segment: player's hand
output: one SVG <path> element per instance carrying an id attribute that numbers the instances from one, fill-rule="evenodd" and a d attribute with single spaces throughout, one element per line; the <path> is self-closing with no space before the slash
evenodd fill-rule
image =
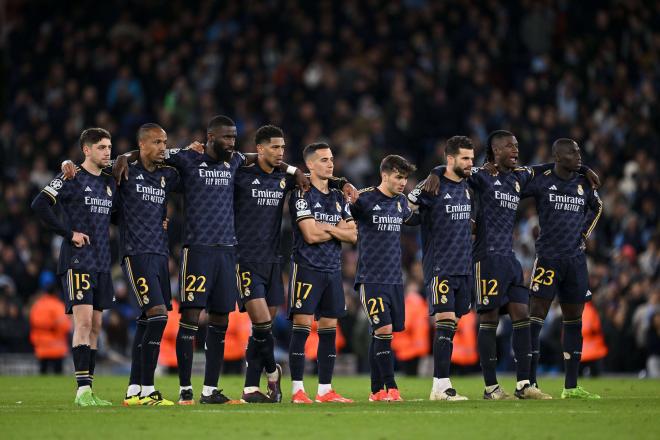
<path id="1" fill-rule="evenodd" d="M 128 180 L 128 157 L 125 155 L 121 155 L 117 157 L 112 172 L 118 186 L 120 185 L 122 180 Z"/>
<path id="2" fill-rule="evenodd" d="M 62 162 L 61 166 L 61 170 L 65 179 L 70 180 L 74 179 L 77 171 L 76 168 L 75 164 L 70 160 L 66 160 Z"/>
<path id="3" fill-rule="evenodd" d="M 305 192 L 309 190 L 311 184 L 309 179 L 300 169 L 296 169 L 296 171 L 294 175 L 294 177 L 296 181 L 296 185 L 300 188 Z"/>
<path id="4" fill-rule="evenodd" d="M 342 189 L 344 197 L 349 203 L 354 203 L 358 200 L 359 196 L 359 192 L 356 187 L 355 187 L 350 183 L 346 183 L 343 187 Z"/>
<path id="5" fill-rule="evenodd" d="M 588 168 L 587 167 L 586 176 L 590 183 L 592 188 L 595 190 L 599 188 L 600 186 L 600 180 L 598 176 L 592 169 Z"/>
<path id="6" fill-rule="evenodd" d="M 428 177 L 424 181 L 422 186 L 422 190 L 428 193 L 434 195 L 438 195 L 440 186 L 440 181 L 439 177 L 435 174 L 431 172 Z"/>
<path id="7" fill-rule="evenodd" d="M 492 162 L 485 162 L 482 167 L 484 169 L 492 176 L 494 176 L 498 174 L 498 170 L 496 164 Z"/>
<path id="8" fill-rule="evenodd" d="M 163 228 L 166 232 L 168 229 L 169 218 L 165 218 L 163 221 Z"/>
<path id="9" fill-rule="evenodd" d="M 196 141 L 194 141 L 186 147 L 186 149 L 190 149 L 196 152 L 201 154 L 204 153 L 205 149 L 204 144 L 201 144 L 203 143 Z"/>
<path id="10" fill-rule="evenodd" d="M 71 240 L 75 247 L 81 248 L 85 245 L 89 245 L 90 241 L 89 236 L 85 234 L 80 232 L 74 231 L 73 236 Z"/>

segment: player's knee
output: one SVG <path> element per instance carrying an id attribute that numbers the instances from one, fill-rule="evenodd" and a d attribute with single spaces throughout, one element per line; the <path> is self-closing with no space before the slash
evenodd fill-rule
<path id="1" fill-rule="evenodd" d="M 550 307 L 551 302 L 547 300 L 533 297 L 531 301 L 530 308 L 530 315 L 538 318 L 545 319 Z"/>
<path id="2" fill-rule="evenodd" d="M 146 311 L 145 315 L 148 317 L 163 316 L 167 316 L 167 309 L 165 305 L 157 305 L 153 307 Z"/>
<path id="3" fill-rule="evenodd" d="M 377 335 L 381 336 L 386 335 L 391 335 L 393 331 L 393 326 L 391 325 L 386 325 L 375 329 L 374 334 Z"/>
<path id="4" fill-rule="evenodd" d="M 229 321 L 228 316 L 228 314 L 209 313 L 209 324 L 219 326 L 227 326 Z"/>
<path id="5" fill-rule="evenodd" d="M 563 318 L 566 320 L 572 320 L 581 319 L 582 317 L 584 306 L 583 304 L 560 304 L 562 311 Z"/>
<path id="6" fill-rule="evenodd" d="M 336 327 L 337 325 L 337 319 L 335 318 L 320 318 L 318 322 L 318 327 L 321 328 L 327 328 Z"/>
<path id="7" fill-rule="evenodd" d="M 516 321 L 529 318 L 529 307 L 525 304 L 514 303 L 510 303 L 509 308 L 509 312 L 510 318 L 514 321 Z"/>
<path id="8" fill-rule="evenodd" d="M 199 316 L 201 312 L 201 309 L 184 309 L 181 313 L 181 321 L 186 324 L 190 325 L 197 326 L 199 321 Z"/>
<path id="9" fill-rule="evenodd" d="M 457 318 L 455 313 L 453 312 L 442 312 L 440 313 L 436 313 L 435 316 L 435 320 L 436 322 L 442 320 L 453 320 L 454 322 L 458 322 L 458 318 Z"/>
<path id="10" fill-rule="evenodd" d="M 499 310 L 497 309 L 492 309 L 494 310 L 489 310 L 485 312 L 479 313 L 479 323 L 496 323 L 498 322 L 499 314 Z"/>
<path id="11" fill-rule="evenodd" d="M 312 315 L 297 314 L 293 316 L 293 324 L 300 325 L 304 325 L 311 326 L 313 323 L 313 315 Z"/>

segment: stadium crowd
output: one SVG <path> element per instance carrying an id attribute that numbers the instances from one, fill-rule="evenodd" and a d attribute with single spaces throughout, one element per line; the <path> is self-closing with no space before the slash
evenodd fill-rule
<path id="1" fill-rule="evenodd" d="M 658 164 L 660 133 L 660 3 L 640 1 L 390 1 L 287 1 L 259 2 L 202 2 L 195 6 L 182 1 L 65 2 L 46 5 L 38 2 L 4 2 L 0 48 L 0 352 L 32 352 L 30 311 L 38 299 L 61 288 L 54 277 L 59 239 L 44 231 L 29 208 L 33 196 L 53 178 L 64 158 L 81 159 L 77 138 L 88 126 L 103 126 L 113 134 L 113 155 L 135 149 L 135 131 L 144 122 L 157 122 L 167 129 L 170 147 L 182 147 L 194 140 L 205 141 L 205 124 L 213 114 L 227 114 L 237 122 L 241 151 L 254 151 L 253 132 L 265 122 L 281 126 L 286 134 L 288 162 L 300 164 L 303 145 L 325 138 L 336 149 L 336 175 L 346 176 L 359 188 L 377 183 L 378 162 L 387 153 L 402 154 L 418 164 L 418 180 L 442 160 L 444 139 L 455 134 L 468 134 L 477 146 L 478 164 L 482 163 L 487 133 L 498 128 L 514 131 L 520 144 L 522 164 L 551 162 L 550 146 L 557 137 L 577 139 L 586 163 L 600 174 L 604 213 L 587 246 L 594 306 L 606 347 L 593 371 L 660 373 L 660 225 Z M 102 350 L 118 359 L 128 356 L 136 306 L 131 302 L 118 264 L 114 268 L 117 307 L 105 315 Z M 344 258 L 345 291 L 350 315 L 340 323 L 345 342 L 343 351 L 365 356 L 367 323 L 352 287 L 357 250 L 346 248 Z M 537 216 L 531 203 L 522 205 L 514 243 L 528 278 L 533 263 Z M 411 303 L 420 300 L 421 254 L 417 230 L 408 227 L 402 239 L 404 266 Z M 561 369 L 558 309 L 553 309 L 543 334 L 543 365 Z M 178 291 L 178 264 L 182 225 L 181 199 L 170 204 L 171 279 L 174 293 Z M 276 329 L 279 343 L 286 347 L 288 327 L 282 319 Z M 288 220 L 284 222 L 283 254 L 287 257 L 291 231 Z M 506 349 L 500 361 L 506 369 Z"/>

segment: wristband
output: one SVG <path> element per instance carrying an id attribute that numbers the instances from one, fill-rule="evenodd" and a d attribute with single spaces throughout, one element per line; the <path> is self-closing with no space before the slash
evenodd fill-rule
<path id="1" fill-rule="evenodd" d="M 288 166 L 286 170 L 286 173 L 291 175 L 295 175 L 295 174 L 298 169 L 297 167 L 292 166 Z"/>

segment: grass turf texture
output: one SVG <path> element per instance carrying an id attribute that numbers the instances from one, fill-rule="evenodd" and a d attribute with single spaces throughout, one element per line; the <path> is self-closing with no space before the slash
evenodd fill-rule
<path id="1" fill-rule="evenodd" d="M 427 400 L 431 382 L 430 378 L 399 378 L 399 386 L 406 403 L 368 403 L 369 381 L 368 377 L 339 377 L 333 382 L 337 391 L 357 401 L 353 404 L 290 405 L 290 381 L 282 381 L 285 403 L 244 405 L 152 407 L 121 407 L 126 385 L 125 377 L 97 377 L 93 388 L 99 396 L 115 403 L 112 407 L 78 408 L 73 405 L 75 390 L 73 377 L 60 377 L 0 377 L 0 438 L 7 439 L 145 438 L 202 438 L 206 435 L 218 438 L 302 438 L 351 440 L 356 439 L 401 439 L 431 437 L 455 438 L 552 439 L 657 438 L 660 427 L 660 381 L 612 378 L 580 381 L 587 390 L 603 396 L 599 401 L 559 400 L 563 382 L 559 379 L 542 379 L 541 387 L 555 398 L 550 401 L 482 401 L 483 384 L 480 377 L 457 378 L 452 381 L 458 391 L 472 399 L 466 402 L 431 402 Z M 176 377 L 158 377 L 156 381 L 165 398 L 177 400 L 178 385 Z M 229 397 L 239 399 L 243 378 L 235 376 L 221 378 L 221 385 Z M 499 382 L 510 393 L 514 387 L 514 378 L 504 377 Z M 312 400 L 316 390 L 315 376 L 305 381 Z M 199 397 L 201 378 L 194 378 L 195 398 Z"/>

